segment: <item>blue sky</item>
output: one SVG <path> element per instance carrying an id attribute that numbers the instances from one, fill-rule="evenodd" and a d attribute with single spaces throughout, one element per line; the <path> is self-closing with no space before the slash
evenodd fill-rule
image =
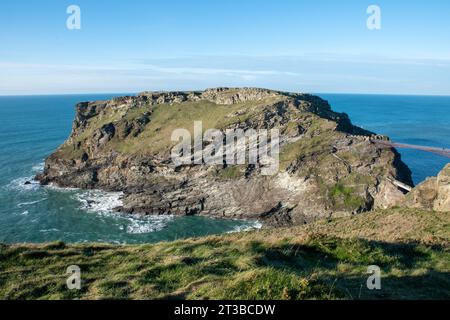
<path id="1" fill-rule="evenodd" d="M 45 1 L 3 0 L 0 6 L 0 95 L 15 94 L 85 93 L 98 92 L 137 92 L 145 90 L 182 90 L 221 86 L 254 86 L 293 91 L 314 92 L 413 94 L 450 94 L 450 0 L 417 1 L 395 0 L 349 0 L 345 1 L 325 0 L 308 1 L 296 0 L 187 1 L 175 0 L 127 1 L 99 0 Z M 382 30 L 368 30 L 366 26 L 367 8 L 371 3 L 381 7 Z M 81 8 L 81 30 L 67 30 L 66 25 L 66 8 L 73 3 Z"/>

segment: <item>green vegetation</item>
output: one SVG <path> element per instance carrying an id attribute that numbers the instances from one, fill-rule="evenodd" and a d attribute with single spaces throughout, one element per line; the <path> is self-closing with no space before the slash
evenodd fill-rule
<path id="1" fill-rule="evenodd" d="M 332 187 L 329 193 L 334 207 L 336 209 L 347 209 L 351 210 L 360 208 L 364 203 L 364 199 L 359 196 L 354 194 L 354 188 L 344 186 L 342 183 L 338 183 Z"/>
<path id="2" fill-rule="evenodd" d="M 334 128 L 329 125 L 333 123 L 331 122 L 313 115 L 305 121 L 307 121 L 306 125 L 308 129 L 305 136 L 294 142 L 283 146 L 280 151 L 280 170 L 286 170 L 294 161 L 315 157 L 314 161 L 318 162 L 324 160 L 323 158 L 328 156 L 330 152 L 324 152 L 332 149 L 333 141 L 335 140 L 337 132 L 333 130 Z M 299 124 L 302 124 L 301 119 Z"/>
<path id="3" fill-rule="evenodd" d="M 131 155 L 152 155 L 169 152 L 176 143 L 171 142 L 171 136 L 173 131 L 178 128 L 184 128 L 190 131 L 193 139 L 193 133 L 194 121 L 203 121 L 203 132 L 210 128 L 222 129 L 236 123 L 242 122 L 263 111 L 264 106 L 275 103 L 279 98 L 268 98 L 259 100 L 230 105 L 222 105 L 207 101 L 186 102 L 171 104 L 159 104 L 152 106 L 135 108 L 128 110 L 110 109 L 88 120 L 88 124 L 81 134 L 77 135 L 71 145 L 65 144 L 59 151 L 60 156 L 67 158 L 77 157 L 81 156 L 73 146 L 86 140 L 92 138 L 94 132 L 107 123 L 119 124 L 125 121 L 131 122 L 151 110 L 151 120 L 144 128 L 138 137 L 129 136 L 125 139 L 121 139 L 117 135 L 104 147 L 105 151 L 112 150 Z"/>
<path id="4" fill-rule="evenodd" d="M 0 245 L 0 299 L 106 299 L 301 299 L 450 299 L 450 214 L 417 210 L 395 209 L 368 213 L 352 217 L 318 222 L 306 226 L 264 230 L 146 245 L 119 246 L 102 244 L 86 244 L 66 245 L 60 242 L 43 245 Z M 82 290 L 67 290 L 65 269 L 71 265 L 77 265 L 81 268 Z M 369 291 L 366 287 L 368 265 L 378 265 L 382 271 L 382 290 Z"/>
<path id="5" fill-rule="evenodd" d="M 229 166 L 223 169 L 219 169 L 214 172 L 214 175 L 220 179 L 221 180 L 235 180 L 244 177 L 245 173 L 245 168 L 247 168 L 243 165 L 236 165 L 232 166 Z"/>

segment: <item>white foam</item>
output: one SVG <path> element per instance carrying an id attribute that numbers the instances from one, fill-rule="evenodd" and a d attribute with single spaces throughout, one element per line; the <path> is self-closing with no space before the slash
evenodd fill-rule
<path id="1" fill-rule="evenodd" d="M 53 232 L 57 232 L 61 230 L 54 228 L 50 228 L 52 229 L 43 229 L 38 231 L 44 233 Z"/>
<path id="2" fill-rule="evenodd" d="M 43 201 L 47 200 L 47 198 L 42 198 L 44 199 L 35 200 L 37 201 L 25 202 L 17 204 L 17 208 L 18 206 L 19 208 L 23 206 L 26 206 L 34 204 L 39 203 Z"/>
<path id="3" fill-rule="evenodd" d="M 173 217 L 171 216 L 143 216 L 126 214 L 121 214 L 115 211 L 115 208 L 122 206 L 122 202 L 123 192 L 107 192 L 99 190 L 87 190 L 73 195 L 73 198 L 80 202 L 80 208 L 88 212 L 110 217 L 115 219 L 119 225 L 119 230 L 125 230 L 126 233 L 131 234 L 142 234 L 154 232 L 162 230 Z"/>
<path id="4" fill-rule="evenodd" d="M 107 192 L 99 190 L 87 190 L 80 193 L 75 194 L 73 197 L 81 203 L 81 208 L 87 211 L 97 213 L 113 213 L 116 207 L 122 206 L 122 200 L 123 192 Z"/>
<path id="5" fill-rule="evenodd" d="M 44 162 L 40 163 L 32 166 L 31 170 L 34 174 L 29 176 L 20 177 L 13 180 L 8 184 L 6 186 L 7 189 L 9 189 L 22 192 L 25 191 L 34 191 L 40 188 L 40 184 L 38 181 L 34 180 L 35 176 L 35 174 L 39 173 L 43 172 L 44 168 Z"/>
<path id="6" fill-rule="evenodd" d="M 21 192 L 29 191 L 33 191 L 39 189 L 40 185 L 38 181 L 33 180 L 35 176 L 30 176 L 26 177 L 23 177 L 17 178 L 11 181 L 6 187 L 9 189 Z"/>
<path id="7" fill-rule="evenodd" d="M 42 173 L 44 170 L 45 163 L 43 162 L 40 163 L 33 166 L 32 167 L 32 171 L 36 173 Z"/>
<path id="8" fill-rule="evenodd" d="M 50 184 L 43 186 L 47 189 L 48 189 L 61 192 L 72 191 L 74 191 L 81 190 L 81 189 L 73 187 L 60 187 L 53 183 L 50 183 Z"/>
<path id="9" fill-rule="evenodd" d="M 233 228 L 233 230 L 227 232 L 227 233 L 246 232 L 254 230 L 261 229 L 262 227 L 262 223 L 255 221 L 250 224 L 244 225 L 240 225 Z"/>
<path id="10" fill-rule="evenodd" d="M 139 218 L 135 217 L 129 217 L 130 224 L 127 226 L 126 231 L 129 234 L 142 234 L 154 232 L 164 229 L 169 221 L 173 220 L 173 216 L 148 216 Z"/>

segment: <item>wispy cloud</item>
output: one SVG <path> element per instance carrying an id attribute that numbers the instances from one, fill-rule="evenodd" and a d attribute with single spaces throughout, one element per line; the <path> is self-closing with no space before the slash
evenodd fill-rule
<path id="1" fill-rule="evenodd" d="M 309 55 L 274 57 L 248 57 L 244 56 L 224 57 L 189 57 L 165 59 L 144 59 L 131 61 L 112 61 L 92 62 L 88 64 L 43 63 L 22 63 L 11 61 L 0 62 L 0 94 L 68 93 L 130 91 L 155 90 L 192 89 L 217 86 L 259 86 L 296 91 L 325 92 L 345 92 L 450 94 L 450 60 L 422 59 L 403 59 L 387 57 L 348 55 L 332 55 L 319 53 Z"/>

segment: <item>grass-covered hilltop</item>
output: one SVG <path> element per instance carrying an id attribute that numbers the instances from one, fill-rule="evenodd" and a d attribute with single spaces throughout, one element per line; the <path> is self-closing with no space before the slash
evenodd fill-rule
<path id="1" fill-rule="evenodd" d="M 428 179 L 407 193 L 412 186 L 411 173 L 395 149 L 383 147 L 372 138 L 374 134 L 353 125 L 346 114 L 334 112 L 327 102 L 316 96 L 252 88 L 236 89 L 219 88 L 196 92 L 146 92 L 138 95 L 78 104 L 71 136 L 46 160 L 44 172 L 36 178 L 43 184 L 119 191 L 123 192 L 123 204 L 116 209 L 124 214 L 164 215 L 203 215 L 228 219 L 243 218 L 263 222 L 261 230 L 141 245 L 83 244 L 48 243 L 0 245 L 0 299 L 349 299 L 450 299 L 450 163 L 436 177 Z M 277 174 L 266 176 L 261 174 L 262 165 L 244 164 L 235 166 L 190 164 L 176 165 L 170 159 L 173 129 L 184 128 L 192 133 L 194 121 L 203 121 L 203 129 L 280 129 L 280 162 Z M 81 289 L 68 290 L 66 268 L 77 265 L 81 272 Z M 381 271 L 381 290 L 368 290 L 368 266 L 378 266 Z"/>
<path id="2" fill-rule="evenodd" d="M 51 243 L 39 245 L 16 245 L 0 247 L 0 298 L 5 299 L 257 299 L 450 299 L 450 214 L 414 209 L 389 209 L 329 220 L 321 220 L 308 225 L 286 228 L 273 228 L 264 230 L 146 245 L 119 246 L 104 244 L 89 244 L 67 245 L 63 243 Z M 81 270 L 81 290 L 68 290 L 66 286 L 66 268 L 71 265 L 78 265 Z M 381 290 L 368 290 L 366 284 L 368 276 L 367 269 L 369 265 L 378 265 L 381 270 Z"/>

